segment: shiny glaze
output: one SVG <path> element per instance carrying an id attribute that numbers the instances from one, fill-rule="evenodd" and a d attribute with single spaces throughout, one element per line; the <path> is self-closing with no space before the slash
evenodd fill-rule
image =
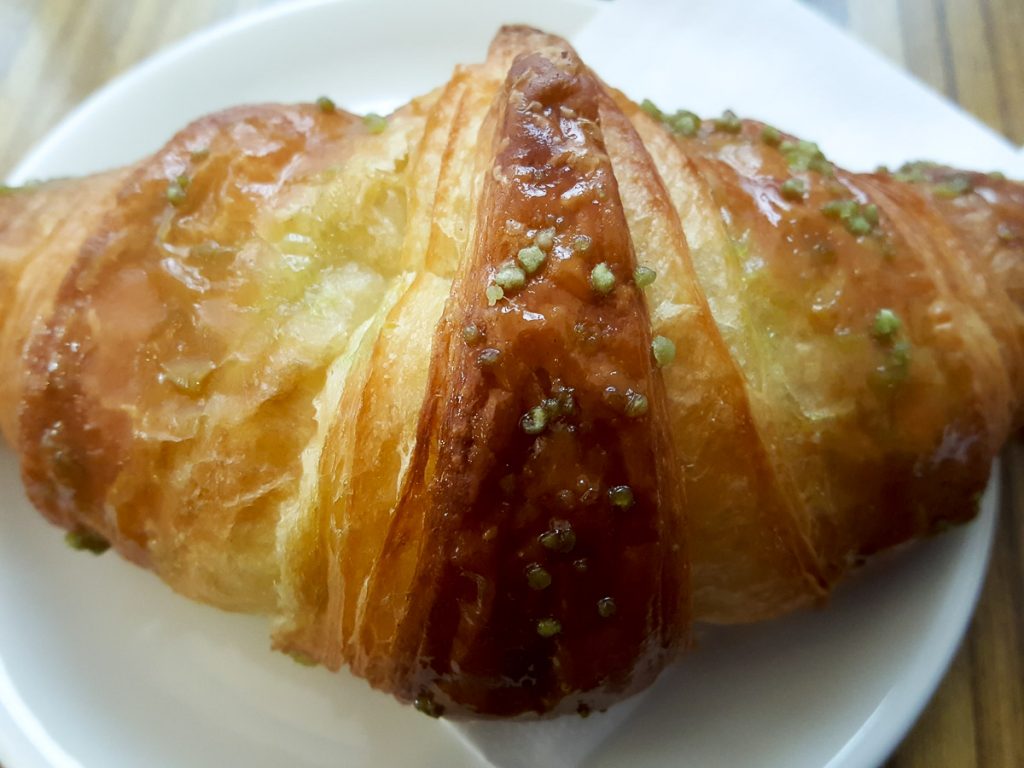
<path id="1" fill-rule="evenodd" d="M 471 255 L 455 284 L 435 345 L 430 401 L 421 422 L 413 467 L 382 557 L 393 565 L 368 589 L 416 595 L 380 655 L 356 660 L 356 669 L 371 678 L 393 676 L 398 695 L 446 709 L 500 715 L 603 707 L 609 698 L 647 684 L 685 637 L 687 584 L 678 471 L 663 418 L 664 394 L 651 362 L 649 323 L 640 291 L 631 280 L 636 265 L 597 120 L 598 85 L 576 58 L 557 49 L 521 58 L 513 65 L 493 116 L 495 160 L 484 180 Z M 485 291 L 504 263 L 548 228 L 555 230 L 545 263 L 521 287 L 489 306 Z M 573 401 L 537 435 L 523 431 L 522 416 L 547 398 Z M 603 261 L 617 277 L 614 289 L 602 296 L 589 284 L 591 270 Z M 388 638 L 386 609 L 370 606 L 364 632 Z M 625 412 L 629 392 L 646 395 L 649 411 L 631 419 Z M 624 510 L 610 502 L 609 489 L 629 485 L 635 502 Z M 529 569 L 543 568 L 551 580 L 545 589 L 530 587 Z M 542 543 L 546 533 L 558 528 L 572 529 L 553 550 Z M 537 633 L 541 620 L 557 620 L 562 630 L 550 638 Z M 601 616 L 599 600 L 612 598 L 615 615 Z M 481 354 L 495 350 L 497 360 L 482 365 Z M 582 235 L 590 240 L 585 252 L 573 246 Z M 416 556 L 407 569 L 398 562 Z"/>

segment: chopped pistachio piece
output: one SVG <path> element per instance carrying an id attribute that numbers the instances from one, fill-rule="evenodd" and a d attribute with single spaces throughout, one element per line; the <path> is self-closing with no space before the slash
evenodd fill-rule
<path id="1" fill-rule="evenodd" d="M 603 618 L 609 618 L 615 615 L 617 611 L 617 606 L 615 600 L 611 597 L 603 597 L 597 601 L 597 610 L 599 615 Z"/>
<path id="2" fill-rule="evenodd" d="M 856 236 L 861 236 L 869 234 L 872 230 L 872 227 L 868 220 L 862 215 L 857 215 L 849 218 L 845 223 L 847 228 L 850 233 Z"/>
<path id="3" fill-rule="evenodd" d="M 385 131 L 388 125 L 386 118 L 374 113 L 368 113 L 363 118 L 363 124 L 371 134 L 379 134 Z"/>
<path id="4" fill-rule="evenodd" d="M 520 249 L 516 258 L 527 274 L 534 274 L 545 261 L 546 255 L 542 249 L 536 245 L 534 245 Z"/>
<path id="5" fill-rule="evenodd" d="M 761 138 L 764 143 L 770 146 L 776 147 L 779 146 L 782 140 L 782 134 L 778 129 L 770 125 L 765 125 L 762 130 L 761 134 Z"/>
<path id="6" fill-rule="evenodd" d="M 902 324 L 900 318 L 890 309 L 884 308 L 879 310 L 874 319 L 872 326 L 872 334 L 877 338 L 881 340 L 888 340 L 900 330 Z"/>
<path id="7" fill-rule="evenodd" d="M 480 340 L 482 334 L 479 328 L 475 324 L 471 323 L 463 327 L 462 334 L 464 341 L 468 344 L 473 344 Z"/>
<path id="8" fill-rule="evenodd" d="M 784 199 L 795 201 L 801 201 L 807 196 L 807 188 L 805 183 L 802 179 L 796 178 L 789 178 L 780 187 L 780 193 Z"/>
<path id="9" fill-rule="evenodd" d="M 85 529 L 77 529 L 67 533 L 65 537 L 66 544 L 73 549 L 80 551 L 87 551 L 95 555 L 100 555 L 107 551 L 110 547 L 109 542 L 104 538 L 98 534 Z"/>
<path id="10" fill-rule="evenodd" d="M 499 359 L 501 354 L 498 349 L 488 348 L 481 351 L 478 356 L 477 359 L 478 364 L 485 367 L 494 365 Z"/>
<path id="11" fill-rule="evenodd" d="M 550 529 L 546 531 L 539 536 L 539 542 L 547 549 L 558 552 L 565 553 L 570 551 L 574 548 L 576 541 L 576 536 L 569 522 L 564 520 L 552 520 Z"/>
<path id="12" fill-rule="evenodd" d="M 650 100 L 645 98 L 640 104 L 640 109 L 655 119 L 661 120 L 663 116 L 662 111 Z"/>
<path id="13" fill-rule="evenodd" d="M 592 241 L 590 237 L 584 234 L 579 234 L 574 237 L 572 243 L 573 249 L 578 252 L 583 252 L 589 249 L 592 243 Z"/>
<path id="14" fill-rule="evenodd" d="M 661 368 L 671 364 L 675 358 L 676 350 L 675 344 L 668 338 L 659 335 L 654 337 L 651 344 L 653 356 L 658 367 Z"/>
<path id="15" fill-rule="evenodd" d="M 169 183 L 166 192 L 166 198 L 172 205 L 177 206 L 184 202 L 186 198 L 185 185 L 181 185 L 180 178 L 174 180 Z"/>
<path id="16" fill-rule="evenodd" d="M 485 291 L 489 306 L 494 306 L 498 301 L 504 297 L 504 290 L 499 286 L 492 283 L 487 287 Z"/>
<path id="17" fill-rule="evenodd" d="M 871 233 L 879 221 L 878 207 L 872 204 L 862 205 L 855 200 L 834 200 L 825 204 L 821 210 L 827 217 L 840 220 L 849 232 L 855 236 L 863 236 Z"/>
<path id="18" fill-rule="evenodd" d="M 701 118 L 696 114 L 687 110 L 680 110 L 672 115 L 665 118 L 666 124 L 676 133 L 689 137 L 695 136 L 699 130 L 702 124 Z"/>
<path id="19" fill-rule="evenodd" d="M 311 656 L 302 651 L 296 650 L 292 651 L 288 651 L 287 654 L 295 662 L 302 666 L 312 667 L 317 666 L 318 662 Z"/>
<path id="20" fill-rule="evenodd" d="M 547 588 L 551 584 L 552 580 L 551 574 L 542 566 L 537 563 L 531 563 L 526 570 L 526 576 L 530 588 L 539 591 Z"/>
<path id="21" fill-rule="evenodd" d="M 534 238 L 534 244 L 539 248 L 545 251 L 550 250 L 554 242 L 555 229 L 549 227 L 538 232 Z"/>
<path id="22" fill-rule="evenodd" d="M 956 175 L 934 186 L 933 191 L 936 196 L 942 198 L 950 199 L 958 197 L 973 191 L 973 185 L 970 179 L 964 175 Z"/>
<path id="23" fill-rule="evenodd" d="M 627 396 L 627 400 L 625 408 L 625 413 L 627 417 L 634 418 L 645 415 L 648 411 L 649 404 L 646 396 L 638 392 L 630 391 Z"/>
<path id="24" fill-rule="evenodd" d="M 427 692 L 417 696 L 414 701 L 414 708 L 418 711 L 428 716 L 436 719 L 442 716 L 445 710 L 444 706 L 436 703 L 431 693 Z"/>
<path id="25" fill-rule="evenodd" d="M 559 621 L 553 618 L 546 618 L 537 622 L 536 630 L 541 637 L 548 638 L 558 635 L 562 631 L 562 627 Z"/>
<path id="26" fill-rule="evenodd" d="M 494 277 L 494 283 L 504 290 L 515 290 L 521 288 L 525 285 L 526 276 L 523 270 L 512 261 L 508 261 L 500 266 Z"/>
<path id="27" fill-rule="evenodd" d="M 606 295 L 611 292 L 615 285 L 615 276 L 605 262 L 602 262 L 593 268 L 590 275 L 590 286 L 597 292 L 603 295 Z"/>
<path id="28" fill-rule="evenodd" d="M 779 148 L 786 160 L 791 170 L 798 172 L 813 171 L 826 176 L 832 176 L 834 168 L 816 143 L 803 140 L 786 140 L 779 143 Z"/>
<path id="29" fill-rule="evenodd" d="M 608 498 L 612 505 L 626 510 L 634 505 L 634 495 L 632 489 L 627 485 L 618 485 L 609 489 L 608 494 Z"/>
<path id="30" fill-rule="evenodd" d="M 722 113 L 721 117 L 714 120 L 714 126 L 716 131 L 737 134 L 742 130 L 742 122 L 738 116 L 731 110 L 727 109 Z"/>
<path id="31" fill-rule="evenodd" d="M 640 289 L 647 287 L 653 283 L 657 276 L 656 271 L 646 266 L 640 265 L 634 272 L 634 282 Z"/>
<path id="32" fill-rule="evenodd" d="M 336 106 L 333 100 L 326 96 L 319 96 L 315 102 L 320 111 L 327 114 L 334 113 L 336 110 Z"/>
<path id="33" fill-rule="evenodd" d="M 523 431 L 528 434 L 535 435 L 543 432 L 547 424 L 548 416 L 545 410 L 542 406 L 535 406 L 528 411 L 521 417 L 520 424 Z"/>

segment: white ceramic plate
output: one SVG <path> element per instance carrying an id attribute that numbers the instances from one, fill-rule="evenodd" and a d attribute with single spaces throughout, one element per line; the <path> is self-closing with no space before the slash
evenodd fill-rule
<path id="1" fill-rule="evenodd" d="M 571 37 L 598 72 L 629 93 L 709 110 L 728 104 L 810 134 L 839 137 L 825 147 L 847 163 L 871 157 L 890 162 L 922 152 L 971 165 L 1012 170 L 1012 151 L 982 129 L 800 9 L 781 0 L 751 4 L 694 0 L 679 7 L 558 0 L 518 0 L 514 5 L 456 0 L 417 2 L 353 0 L 291 4 L 202 33 L 130 72 L 89 100 L 45 140 L 14 174 L 11 181 L 88 172 L 130 161 L 154 149 L 191 118 L 234 103 L 309 100 L 325 92 L 350 109 L 383 111 L 446 80 L 454 62 L 479 59 L 500 22 L 528 22 Z M 177 598 L 151 575 L 110 556 L 97 559 L 72 553 L 23 498 L 14 456 L 0 449 L 0 761 L 8 768 L 170 768 L 434 765 L 485 766 L 484 753 L 504 763 L 553 764 L 530 756 L 530 730 L 519 729 L 517 751 L 482 730 L 458 732 L 423 717 L 350 677 L 303 668 L 268 650 L 266 621 L 225 614 Z M 875 563 L 838 593 L 826 611 L 705 635 L 698 651 L 667 673 L 610 734 L 599 724 L 583 737 L 599 748 L 584 762 L 589 766 L 844 766 L 870 766 L 882 761 L 913 721 L 940 678 L 969 619 L 984 572 L 995 519 L 996 495 L 991 487 L 976 523 Z M 828 52 L 831 78 L 851 74 L 841 93 L 810 78 L 786 39 L 801 38 L 800 52 Z M 889 94 L 849 108 L 860 75 Z M 933 137 L 937 130 L 957 139 L 945 145 Z M 914 136 L 914 126 L 930 125 L 927 136 Z M 772 23 L 786 34 L 763 34 Z"/>

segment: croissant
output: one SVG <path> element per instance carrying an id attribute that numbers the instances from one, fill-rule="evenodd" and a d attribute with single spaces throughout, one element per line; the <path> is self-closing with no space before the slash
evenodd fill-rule
<path id="1" fill-rule="evenodd" d="M 347 114 L 330 103 L 239 107 L 197 120 L 153 156 L 120 171 L 9 190 L 0 199 L 0 426 L 20 458 L 28 498 L 79 547 L 115 550 L 193 600 L 272 618 L 274 647 L 335 671 L 343 666 L 430 715 L 505 716 L 598 710 L 650 683 L 688 644 L 693 622 L 747 623 L 822 603 L 834 584 L 867 555 L 971 519 L 999 446 L 1021 422 L 1024 381 L 1024 184 L 923 163 L 862 175 L 836 168 L 814 144 L 728 112 L 713 122 L 636 103 L 599 81 L 565 41 L 529 28 L 501 29 L 483 64 L 459 67 L 445 86 L 383 117 Z"/>

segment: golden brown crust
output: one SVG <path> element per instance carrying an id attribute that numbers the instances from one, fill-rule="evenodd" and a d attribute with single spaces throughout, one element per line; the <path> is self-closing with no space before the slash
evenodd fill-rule
<path id="1" fill-rule="evenodd" d="M 520 26 L 501 31 L 483 64 L 458 68 L 448 85 L 390 115 L 383 131 L 351 114 L 308 106 L 243 108 L 204 118 L 130 170 L 0 196 L 0 374 L 0 426 L 19 449 L 30 498 L 52 522 L 94 532 L 192 598 L 274 617 L 274 645 L 336 669 L 343 665 L 431 714 L 509 715 L 597 708 L 647 684 L 686 643 L 691 621 L 752 622 L 819 602 L 859 557 L 972 517 L 993 455 L 1020 419 L 1024 379 L 1024 185 L 926 164 L 891 173 L 852 174 L 834 167 L 813 147 L 752 121 L 695 122 L 642 109 L 598 81 L 563 40 Z M 656 269 L 658 280 L 642 289 L 633 273 L 640 264 Z"/>

